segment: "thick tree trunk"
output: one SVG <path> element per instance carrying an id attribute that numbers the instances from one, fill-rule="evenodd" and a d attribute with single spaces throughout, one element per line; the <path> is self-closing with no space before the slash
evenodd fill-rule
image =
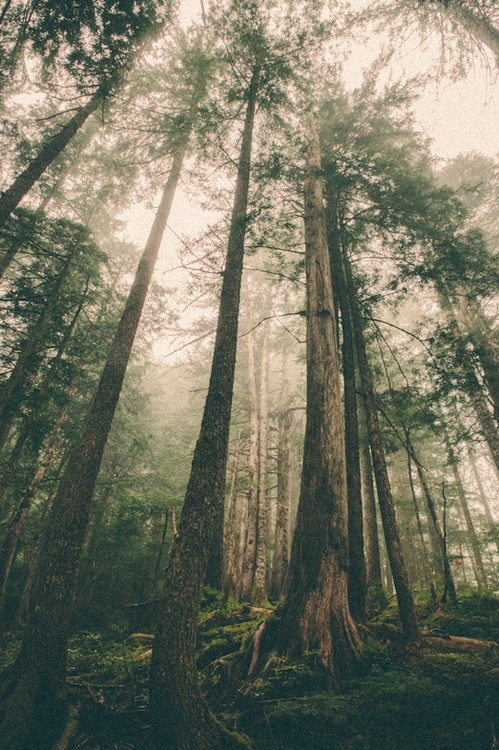
<path id="1" fill-rule="evenodd" d="M 398 603 L 402 627 L 405 639 L 410 642 L 419 639 L 419 631 L 412 593 L 410 587 L 398 530 L 393 498 L 388 475 L 385 453 L 376 404 L 373 382 L 365 345 L 361 316 L 353 293 L 354 285 L 349 259 L 344 251 L 343 258 L 351 301 L 352 322 L 354 331 L 357 357 L 365 406 L 367 425 L 378 498 L 386 545 Z"/>
<path id="2" fill-rule="evenodd" d="M 65 702 L 63 698 L 68 634 L 76 593 L 77 574 L 93 492 L 142 310 L 178 181 L 188 139 L 188 132 L 173 159 L 170 174 L 120 322 L 79 442 L 72 452 L 45 525 L 32 592 L 29 618 L 20 653 L 13 667 L 0 678 L 2 697 L 0 708 L 0 750 L 22 750 L 35 746 L 40 750 L 51 747 L 64 721 Z"/>
<path id="3" fill-rule="evenodd" d="M 354 618 L 358 621 L 364 620 L 366 615 L 366 566 L 365 562 L 360 463 L 359 427 L 357 404 L 356 364 L 354 336 L 350 304 L 342 258 L 340 240 L 340 231 L 336 205 L 337 199 L 331 188 L 328 192 L 328 241 L 333 285 L 340 309 L 343 336 L 342 343 L 342 356 L 344 388 L 345 431 L 348 504 L 349 572 L 348 583 L 350 610 Z"/>
<path id="4" fill-rule="evenodd" d="M 245 120 L 242 137 L 225 267 L 220 298 L 220 305 L 210 380 L 199 437 L 195 449 L 181 517 L 179 532 L 173 543 L 165 583 L 164 597 L 155 637 L 151 671 L 151 710 L 158 743 L 173 750 L 213 750 L 241 746 L 218 723 L 210 712 L 201 694 L 196 670 L 195 643 L 202 590 L 219 507 L 223 501 L 236 356 L 239 309 L 249 188 L 252 137 L 260 70 L 255 66 L 248 90 Z"/>
<path id="5" fill-rule="evenodd" d="M 348 563 L 347 496 L 344 431 L 336 325 L 324 213 L 319 136 L 316 122 L 310 116 L 307 131 L 308 146 L 304 193 L 307 292 L 307 412 L 300 497 L 284 601 L 278 613 L 277 648 L 284 653 L 318 652 L 323 665 L 337 676 L 351 674 L 360 638 L 348 606 Z"/>

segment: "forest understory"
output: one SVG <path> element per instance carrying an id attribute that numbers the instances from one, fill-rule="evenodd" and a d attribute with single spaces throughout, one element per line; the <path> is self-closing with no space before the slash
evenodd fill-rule
<path id="1" fill-rule="evenodd" d="M 205 594 L 199 627 L 197 655 L 203 692 L 211 708 L 225 724 L 248 738 L 254 750 L 451 750 L 489 750 L 496 748 L 499 723 L 499 600 L 472 592 L 450 605 L 418 605 L 422 634 L 419 644 L 404 645 L 395 604 L 361 626 L 364 638 L 354 678 L 337 683 L 318 664 L 317 654 L 309 653 L 299 659 L 285 658 L 262 652 L 252 675 L 248 676 L 255 656 L 255 635 L 272 611 L 223 601 L 222 596 L 210 590 Z M 69 647 L 68 689 L 71 707 L 66 727 L 56 750 L 148 750 L 153 747 L 148 709 L 149 674 L 153 624 L 149 609 L 140 606 L 128 608 L 126 617 L 94 632 L 77 623 Z M 7 654 L 15 650 L 17 641 L 10 643 Z"/>
<path id="2" fill-rule="evenodd" d="M 499 744 L 499 147 L 481 149 L 492 119 L 486 95 L 472 131 L 453 152 L 451 116 L 442 154 L 420 113 L 450 87 L 478 82 L 499 96 L 499 3 L 495 0 L 88 0 L 0 0 L 0 595 L 0 750 L 494 750 Z M 463 97 L 466 126 L 473 117 Z"/>

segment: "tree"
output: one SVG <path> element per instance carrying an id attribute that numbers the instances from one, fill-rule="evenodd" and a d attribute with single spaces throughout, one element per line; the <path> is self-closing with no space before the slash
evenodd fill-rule
<path id="1" fill-rule="evenodd" d="M 50 2 L 32 5 L 30 16 L 31 27 L 22 33 L 31 38 L 34 48 L 54 64 L 60 54 L 67 55 L 63 65 L 73 73 L 77 71 L 77 81 L 81 90 L 95 89 L 90 97 L 60 129 L 51 133 L 36 155 L 0 197 L 0 227 L 4 224 L 12 212 L 44 172 L 57 158 L 78 131 L 95 111 L 104 104 L 120 85 L 124 74 L 137 51 L 138 46 L 153 29 L 157 31 L 162 11 L 169 15 L 169 3 L 152 3 L 148 0 L 141 0 L 140 5 L 126 0 L 118 5 L 108 1 L 101 7 L 92 2 L 85 6 L 85 13 L 75 13 L 72 3 L 66 3 L 55 12 Z M 66 54 L 68 42 L 70 51 Z"/>
<path id="2" fill-rule="evenodd" d="M 20 653 L 15 662 L 0 679 L 2 704 L 0 710 L 1 724 L 0 747 L 20 750 L 31 744 L 35 736 L 39 748 L 51 747 L 61 730 L 65 714 L 64 685 L 67 641 L 76 592 L 78 566 L 81 555 L 93 492 L 146 296 L 188 145 L 189 137 L 204 90 L 207 68 L 200 65 L 182 127 L 179 127 L 177 142 L 172 145 L 172 162 L 169 176 L 117 330 L 79 441 L 71 453 L 44 529 L 32 592 L 32 604 Z"/>
<path id="3" fill-rule="evenodd" d="M 348 561 L 347 494 L 344 429 L 342 414 L 339 363 L 337 344 L 336 320 L 326 234 L 321 173 L 321 153 L 316 120 L 309 114 L 306 129 L 307 160 L 304 187 L 304 211 L 307 287 L 307 412 L 300 497 L 283 604 L 276 613 L 277 625 L 276 644 L 280 652 L 302 654 L 307 651 L 318 651 L 321 664 L 337 676 L 351 674 L 356 657 L 359 636 L 348 607 Z"/>
<path id="4" fill-rule="evenodd" d="M 178 533 L 173 544 L 166 576 L 164 595 L 155 636 L 151 674 L 151 705 L 155 730 L 160 742 L 175 748 L 193 747 L 211 749 L 241 745 L 241 741 L 228 734 L 211 714 L 201 694 L 196 672 L 195 641 L 202 590 L 214 537 L 223 535 L 223 509 L 226 467 L 236 359 L 238 321 L 246 229 L 249 221 L 248 210 L 252 148 L 257 106 L 271 114 L 283 98 L 282 89 L 292 73 L 289 62 L 289 40 L 278 34 L 272 36 L 265 27 L 265 7 L 261 9 L 252 1 L 237 0 L 227 8 L 214 9 L 223 19 L 216 27 L 228 52 L 226 59 L 231 69 L 237 71 L 235 82 L 231 82 L 230 99 L 244 106 L 244 122 L 240 143 L 235 187 L 232 206 L 210 379 L 199 435 L 194 452 Z M 167 719 L 173 715 L 177 718 L 173 723 Z M 244 60 L 243 73 L 238 69 Z"/>
<path id="5" fill-rule="evenodd" d="M 242 745 L 235 738 L 230 740 L 229 735 L 212 716 L 200 693 L 195 660 L 195 640 L 200 602 L 217 515 L 224 498 L 225 476 L 236 356 L 239 302 L 242 274 L 250 176 L 251 152 L 255 114 L 259 90 L 262 61 L 261 52 L 257 49 L 249 82 L 245 91 L 246 107 L 230 226 L 210 380 L 199 436 L 195 448 L 178 534 L 172 546 L 159 619 L 155 635 L 151 673 L 151 706 L 157 739 L 173 748 L 192 747 L 211 749 Z M 256 10 L 250 5 L 250 18 Z M 169 720 L 172 715 L 176 716 L 175 723 Z M 262 33 L 258 25 L 255 33 Z"/>

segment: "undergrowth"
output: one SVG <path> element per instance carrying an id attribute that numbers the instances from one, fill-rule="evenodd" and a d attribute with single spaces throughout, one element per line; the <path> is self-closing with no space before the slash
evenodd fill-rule
<path id="1" fill-rule="evenodd" d="M 338 685 L 317 666 L 317 654 L 307 654 L 300 660 L 291 660 L 271 654 L 257 675 L 247 677 L 253 649 L 253 636 L 267 614 L 222 599 L 217 593 L 208 591 L 200 620 L 198 644 L 198 663 L 203 691 L 212 709 L 229 728 L 242 731 L 252 739 L 254 750 L 488 750 L 499 747 L 496 737 L 499 725 L 499 648 L 485 648 L 476 653 L 441 651 L 427 637 L 419 650 L 409 652 L 402 647 L 393 607 L 363 628 L 364 639 L 356 677 Z M 80 722 L 67 750 L 145 750 L 148 724 L 148 687 L 151 641 L 145 635 L 134 639 L 132 630 L 122 624 L 101 632 L 79 631 L 71 639 L 68 657 L 68 687 Z M 419 612 L 423 632 L 441 639 L 453 635 L 499 642 L 499 601 L 489 597 L 474 595 L 438 608 L 422 605 Z"/>

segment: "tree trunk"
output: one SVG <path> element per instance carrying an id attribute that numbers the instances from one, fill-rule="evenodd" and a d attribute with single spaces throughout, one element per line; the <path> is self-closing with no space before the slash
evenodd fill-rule
<path id="1" fill-rule="evenodd" d="M 379 422 L 371 371 L 366 351 L 361 318 L 357 303 L 353 293 L 354 288 L 352 270 L 344 248 L 343 258 L 351 301 L 352 322 L 355 338 L 356 350 L 365 407 L 368 432 L 381 516 L 389 561 L 395 587 L 404 637 L 409 642 L 415 641 L 420 637 L 412 593 L 410 587 L 396 520 L 394 504 L 388 474 L 384 447 Z"/>
<path id="2" fill-rule="evenodd" d="M 414 459 L 421 488 L 423 494 L 430 519 L 433 533 L 437 540 L 443 572 L 444 582 L 444 590 L 441 599 L 442 603 L 446 601 L 448 595 L 451 601 L 456 601 L 456 591 L 450 564 L 447 553 L 446 543 L 443 530 L 438 519 L 435 503 L 426 479 L 423 467 L 417 457 L 412 442 L 408 438 L 408 447 Z"/>
<path id="3" fill-rule="evenodd" d="M 247 336 L 248 370 L 248 388 L 250 431 L 249 441 L 247 511 L 245 515 L 246 520 L 244 553 L 242 564 L 242 573 L 239 597 L 242 601 L 250 601 L 255 572 L 258 516 L 258 451 L 259 429 L 257 398 L 254 340 L 253 335 L 250 331 Z"/>
<path id="4" fill-rule="evenodd" d="M 2 697 L 0 708 L 0 750 L 20 750 L 35 745 L 40 750 L 51 747 L 63 725 L 65 712 L 64 687 L 68 633 L 76 594 L 77 573 L 83 545 L 92 495 L 144 303 L 185 156 L 190 128 L 188 128 L 173 159 L 171 171 L 123 313 L 79 442 L 72 451 L 44 529 L 32 592 L 29 618 L 20 653 L 13 667 L 0 678 Z"/>
<path id="5" fill-rule="evenodd" d="M 267 600 L 267 545 L 268 523 L 268 500 L 267 493 L 268 471 L 268 440 L 269 418 L 268 400 L 269 378 L 269 334 L 268 325 L 266 325 L 263 338 L 261 366 L 259 423 L 258 458 L 258 499 L 257 528 L 255 558 L 255 569 L 251 597 L 252 604 L 264 604 Z"/>
<path id="6" fill-rule="evenodd" d="M 224 568 L 224 591 L 226 597 L 233 596 L 235 599 L 237 595 L 238 573 L 238 562 L 240 543 L 238 531 L 239 509 L 238 483 L 240 467 L 241 436 L 238 434 L 235 450 L 232 456 L 231 479 L 227 505 L 227 515 L 224 533 L 224 537 L 225 541 L 224 548 L 225 563 Z"/>
<path id="7" fill-rule="evenodd" d="M 376 501 L 371 458 L 367 437 L 361 441 L 361 472 L 363 495 L 365 542 L 366 578 L 367 594 L 367 604 L 371 609 L 380 610 L 386 605 L 386 597 L 383 587 L 381 564 L 381 559 L 376 508 Z"/>
<path id="8" fill-rule="evenodd" d="M 278 613 L 277 647 L 280 652 L 302 654 L 307 651 L 317 651 L 324 666 L 336 676 L 351 674 L 359 641 L 359 636 L 348 606 L 348 563 L 347 495 L 344 430 L 335 312 L 324 216 L 319 135 L 315 121 L 310 116 L 307 127 L 307 160 L 304 189 L 305 251 L 307 283 L 307 406 L 301 489 L 284 601 Z"/>
<path id="9" fill-rule="evenodd" d="M 350 610 L 354 618 L 358 621 L 364 620 L 366 615 L 366 568 L 365 559 L 360 464 L 359 427 L 357 404 L 356 364 L 354 336 L 351 311 L 341 251 L 339 222 L 337 212 L 337 199 L 332 189 L 328 189 L 328 241 L 333 285 L 340 309 L 343 336 L 342 343 L 342 355 L 344 387 L 345 434 L 348 499 L 349 576 L 348 583 Z"/>
<path id="10" fill-rule="evenodd" d="M 479 589 L 484 590 L 488 590 L 488 585 L 478 537 L 475 530 L 464 489 L 459 472 L 457 458 L 447 436 L 445 440 L 448 456 L 449 463 L 453 474 L 456 489 L 465 520 L 467 531 L 467 535 L 473 555 L 476 579 Z"/>
<path id="11" fill-rule="evenodd" d="M 7 529 L 0 551 L 0 627 L 3 622 L 5 599 L 11 568 L 16 555 L 19 538 L 21 534 L 26 520 L 41 483 L 45 476 L 54 455 L 62 428 L 68 412 L 70 402 L 76 390 L 79 372 L 74 381 L 67 390 L 66 404 L 59 412 L 56 419 L 42 457 L 33 478 L 22 499 Z"/>
<path id="12" fill-rule="evenodd" d="M 291 464 L 290 460 L 291 450 L 290 433 L 293 417 L 293 412 L 289 407 L 289 351 L 284 348 L 282 356 L 282 385 L 278 418 L 277 486 L 277 505 L 273 563 L 269 591 L 270 597 L 275 600 L 279 598 L 283 590 L 289 559 L 290 530 L 291 518 L 291 493 L 290 478 Z"/>
<path id="13" fill-rule="evenodd" d="M 198 618 L 208 558 L 220 505 L 223 501 L 236 356 L 239 309 L 249 188 L 252 138 L 260 70 L 256 64 L 247 93 L 247 101 L 229 235 L 225 270 L 223 276 L 218 320 L 210 379 L 200 432 L 195 448 L 178 534 L 173 542 L 165 584 L 164 596 L 155 637 L 151 670 L 151 707 L 153 723 L 159 744 L 174 750 L 216 750 L 220 748 L 239 747 L 240 743 L 230 736 L 213 717 L 201 694 L 197 676 L 195 646 Z"/>
<path id="14" fill-rule="evenodd" d="M 497 523 L 493 517 L 482 480 L 481 479 L 474 452 L 467 445 L 467 454 L 472 470 L 473 476 L 477 486 L 479 495 L 485 514 L 488 523 L 493 534 L 494 541 L 498 554 L 499 552 L 499 536 L 497 532 Z"/>
<path id="15" fill-rule="evenodd" d="M 410 487 L 420 543 L 423 557 L 423 574 L 425 582 L 429 585 L 431 598 L 432 601 L 436 601 L 437 597 L 435 588 L 433 567 L 430 565 L 428 552 L 424 535 L 423 528 L 417 495 L 412 472 L 412 456 L 410 450 L 407 448 L 407 468 Z M 406 432 L 407 442 L 410 436 Z"/>
<path id="16" fill-rule="evenodd" d="M 4 225 L 7 219 L 38 179 L 63 151 L 66 146 L 76 133 L 83 125 L 92 113 L 96 111 L 104 102 L 108 93 L 107 87 L 102 87 L 84 105 L 80 107 L 68 122 L 44 144 L 38 154 L 0 197 L 0 228 Z"/>

